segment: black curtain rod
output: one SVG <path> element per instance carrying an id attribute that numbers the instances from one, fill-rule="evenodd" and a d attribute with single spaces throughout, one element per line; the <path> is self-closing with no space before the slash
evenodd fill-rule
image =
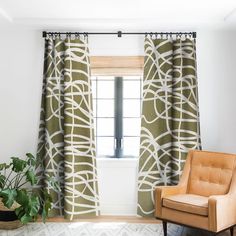
<path id="1" fill-rule="evenodd" d="M 68 36 L 75 35 L 75 36 L 80 35 L 86 35 L 84 36 L 93 35 L 117 35 L 118 37 L 122 37 L 122 35 L 160 35 L 168 35 L 172 36 L 173 35 L 180 36 L 184 35 L 194 37 L 192 38 L 196 38 L 196 32 L 124 32 L 120 31 L 116 32 L 49 32 L 43 31 L 42 33 L 42 37 L 45 38 L 48 36 L 58 36 L 64 35 Z"/>

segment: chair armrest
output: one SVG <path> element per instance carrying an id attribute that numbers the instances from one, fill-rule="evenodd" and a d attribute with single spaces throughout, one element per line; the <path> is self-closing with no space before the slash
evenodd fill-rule
<path id="1" fill-rule="evenodd" d="M 189 176 L 190 172 L 191 160 L 193 151 L 189 151 L 184 167 L 183 172 L 178 185 L 174 186 L 158 186 L 155 190 L 155 216 L 161 218 L 162 212 L 161 214 L 162 204 L 162 198 L 166 196 L 174 195 L 179 194 L 185 194 L 187 190 Z"/>
<path id="2" fill-rule="evenodd" d="M 155 190 L 155 216 L 157 217 L 161 217 L 162 202 L 162 198 L 168 196 L 180 194 L 185 194 L 186 192 L 187 186 L 180 184 L 182 185 L 178 184 L 180 185 L 172 186 L 158 186 Z"/>
<path id="3" fill-rule="evenodd" d="M 230 194 L 222 195 L 218 195 L 210 196 L 208 202 L 208 209 L 209 225 L 209 229 L 212 231 L 217 232 L 224 229 L 236 224 L 236 194 L 234 193 L 228 193 Z"/>

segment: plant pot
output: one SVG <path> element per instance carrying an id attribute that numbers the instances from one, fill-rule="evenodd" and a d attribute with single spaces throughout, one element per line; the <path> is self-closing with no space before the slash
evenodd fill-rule
<path id="1" fill-rule="evenodd" d="M 20 206 L 16 203 L 14 203 L 12 207 L 9 209 L 3 205 L 2 198 L 0 198 L 0 229 L 4 229 L 8 230 L 9 229 L 15 229 L 20 227 L 23 226 L 23 225 L 17 217 L 14 210 Z"/>

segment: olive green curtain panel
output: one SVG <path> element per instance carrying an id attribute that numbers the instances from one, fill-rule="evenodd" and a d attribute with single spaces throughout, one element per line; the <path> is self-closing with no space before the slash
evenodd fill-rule
<path id="1" fill-rule="evenodd" d="M 145 42 L 145 56 L 143 86 L 143 100 L 141 126 L 140 154 L 139 163 L 138 188 L 138 214 L 144 216 L 153 216 L 154 210 L 154 196 L 153 192 L 156 186 L 161 185 L 170 185 L 177 184 L 185 162 L 187 153 L 189 149 L 200 149 L 199 113 L 198 104 L 196 65 L 195 40 L 190 38 L 164 39 L 153 39 L 150 37 L 146 37 Z"/>
<path id="2" fill-rule="evenodd" d="M 44 162 L 45 168 L 38 174 L 41 178 L 41 187 L 47 188 L 53 199 L 53 208 L 50 213 L 51 216 L 62 215 L 67 219 L 71 220 L 83 216 L 91 216 L 99 214 L 99 200 L 98 195 L 94 136 L 92 104 L 92 96 L 90 76 L 90 71 L 89 52 L 87 43 L 85 39 L 73 39 L 67 38 L 63 40 L 59 38 L 47 38 L 45 42 L 44 74 L 42 100 L 39 133 L 39 137 L 38 154 Z M 53 176 L 57 179 L 62 191 L 53 190 L 50 184 L 47 180 L 49 176 Z"/>

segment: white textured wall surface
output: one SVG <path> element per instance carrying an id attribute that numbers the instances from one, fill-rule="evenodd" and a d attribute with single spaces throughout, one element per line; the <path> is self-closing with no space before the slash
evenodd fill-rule
<path id="1" fill-rule="evenodd" d="M 0 97 L 0 161 L 7 161 L 11 155 L 22 155 L 27 152 L 35 152 L 37 143 L 37 137 L 41 94 L 43 63 L 43 50 L 44 44 L 40 31 L 15 29 L 10 31 L 2 31 L 2 35 L 0 38 Z M 236 75 L 235 71 L 236 65 L 236 31 L 199 31 L 197 41 L 197 51 L 199 86 L 200 111 L 202 142 L 203 149 L 236 153 L 236 103 Z M 101 209 L 102 214 L 119 215 L 132 215 L 136 214 L 136 209 L 137 195 L 136 191 L 137 169 L 137 160 L 132 159 L 124 160 L 108 160 L 100 159 L 98 162 L 98 169 Z M 127 36 L 120 38 L 113 36 L 94 36 L 89 38 L 90 50 L 91 55 L 143 55 L 143 37 Z"/>
<path id="2" fill-rule="evenodd" d="M 200 118 L 201 124 L 202 148 L 215 151 L 229 152 L 236 153 L 236 71 L 236 31 L 232 32 L 224 31 L 216 31 L 212 32 L 205 31 L 198 33 L 197 46 L 198 73 L 199 81 Z"/>

